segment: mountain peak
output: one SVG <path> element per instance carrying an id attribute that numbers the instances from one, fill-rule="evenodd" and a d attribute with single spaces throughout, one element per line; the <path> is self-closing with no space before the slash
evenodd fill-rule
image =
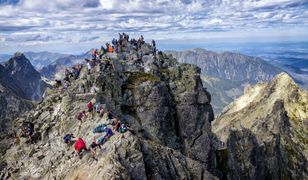
<path id="1" fill-rule="evenodd" d="M 23 53 L 21 52 L 16 52 L 14 55 L 14 57 L 25 57 Z"/>
<path id="2" fill-rule="evenodd" d="M 32 66 L 31 62 L 27 59 L 23 53 L 17 52 L 16 52 L 13 57 L 8 60 L 4 65 L 5 72 L 4 72 L 6 76 L 13 78 L 15 82 L 19 85 L 23 93 L 23 97 L 25 97 L 25 99 L 34 100 L 41 100 L 42 93 L 44 88 L 46 88 L 47 84 L 41 80 L 41 77 L 38 71 Z"/>
<path id="3" fill-rule="evenodd" d="M 297 86 L 295 82 L 291 76 L 287 73 L 285 72 L 283 72 L 281 73 L 274 77 L 276 78 L 273 79 L 273 83 L 277 84 L 278 85 L 279 83 L 280 87 L 282 85 L 286 86 L 287 85 L 295 85 Z"/>
<path id="4" fill-rule="evenodd" d="M 8 60 L 5 64 L 6 67 L 10 69 L 14 69 L 18 67 L 30 67 L 34 69 L 34 68 L 31 63 L 25 56 L 24 54 L 20 52 L 16 52 L 13 57 Z"/>

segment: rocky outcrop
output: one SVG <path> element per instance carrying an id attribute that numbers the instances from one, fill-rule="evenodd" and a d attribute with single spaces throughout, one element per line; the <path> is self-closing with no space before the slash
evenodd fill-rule
<path id="1" fill-rule="evenodd" d="M 22 113 L 29 110 L 33 107 L 33 104 L 29 101 L 23 99 L 15 94 L 13 89 L 10 89 L 10 87 L 6 87 L 0 83 L 0 135 L 5 134 L 6 130 L 11 126 L 11 120 L 16 118 L 17 117 Z"/>
<path id="2" fill-rule="evenodd" d="M 220 168 L 223 173 L 225 178 L 232 179 L 306 179 L 308 176 L 307 162 L 308 158 L 307 147 L 307 141 L 305 137 L 307 134 L 307 123 L 308 95 L 307 91 L 301 90 L 298 86 L 288 74 L 283 73 L 276 76 L 269 84 L 259 84 L 252 88 L 247 88 L 245 95 L 229 105 L 217 119 L 213 122 L 213 131 L 218 136 L 222 143 L 218 152 L 218 158 L 221 165 Z"/>
<path id="3" fill-rule="evenodd" d="M 114 63 L 114 70 L 105 70 L 103 64 L 96 66 L 93 73 L 87 74 L 86 66 L 82 70 L 79 79 L 72 82 L 69 88 L 58 88 L 47 91 L 45 99 L 33 110 L 18 118 L 13 129 L 17 130 L 24 121 L 32 121 L 35 127 L 36 144 L 26 145 L 23 138 L 12 138 L 9 142 L 15 142 L 2 157 L 2 163 L 0 177 L 4 179 L 10 178 L 23 179 L 31 178 L 42 179 L 171 179 L 216 179 L 209 171 L 212 160 L 212 134 L 210 124 L 214 117 L 209 93 L 203 88 L 200 76 L 200 68 L 189 64 L 178 64 L 172 57 L 160 53 L 157 60 L 151 55 L 151 45 L 145 44 L 136 52 L 128 42 L 120 53 L 107 53 L 103 58 L 110 57 Z M 72 152 L 72 147 L 64 145 L 62 137 L 67 133 L 72 133 L 86 140 L 87 144 L 93 141 L 92 129 L 98 124 L 107 123 L 106 113 L 103 118 L 96 116 L 91 120 L 88 116 L 80 128 L 75 117 L 78 112 L 82 111 L 90 100 L 100 102 L 106 110 L 113 110 L 115 116 L 130 127 L 131 131 L 121 134 L 117 132 L 103 146 L 102 150 L 98 150 L 97 156 L 98 161 L 93 160 L 88 153 L 80 160 Z M 128 57 L 138 54 L 143 54 L 144 67 L 140 66 L 128 61 Z"/>

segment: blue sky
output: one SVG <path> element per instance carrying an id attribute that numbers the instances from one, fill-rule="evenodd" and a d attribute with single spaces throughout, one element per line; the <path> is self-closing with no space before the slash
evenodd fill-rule
<path id="1" fill-rule="evenodd" d="M 149 1 L 143 0 L 0 0 L 0 53 L 11 53 L 17 51 L 40 51 L 44 50 L 56 52 L 75 53 L 81 53 L 92 47 L 96 47 L 117 36 L 117 32 L 128 32 L 133 38 L 143 34 L 147 40 L 155 39 L 164 44 L 186 43 L 223 42 L 262 41 L 308 41 L 308 0 L 168 0 L 153 0 Z"/>

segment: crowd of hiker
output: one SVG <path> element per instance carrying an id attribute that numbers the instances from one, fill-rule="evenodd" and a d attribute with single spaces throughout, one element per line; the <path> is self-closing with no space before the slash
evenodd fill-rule
<path id="1" fill-rule="evenodd" d="M 104 123 L 100 124 L 93 128 L 92 132 L 94 137 L 92 142 L 88 148 L 85 142 L 81 137 L 77 138 L 71 133 L 66 134 L 63 138 L 64 143 L 68 145 L 74 143 L 74 147 L 76 152 L 80 159 L 82 157 L 83 152 L 91 152 L 92 156 L 93 159 L 97 160 L 96 157 L 96 152 L 97 148 L 101 149 L 101 146 L 113 136 L 115 131 L 116 132 L 120 133 L 124 133 L 128 130 L 131 130 L 125 124 L 120 121 L 118 117 L 115 117 L 111 109 L 106 114 L 106 123 Z M 79 122 L 79 124 L 77 133 L 78 135 L 83 122 L 87 119 L 92 119 L 96 117 L 100 118 L 104 117 L 105 111 L 102 105 L 98 102 L 94 104 L 91 100 L 86 106 L 87 111 L 83 110 L 77 114 L 77 119 Z M 112 128 L 109 128 L 108 125 L 112 126 Z"/>
<path id="2" fill-rule="evenodd" d="M 124 133 L 129 130 L 132 131 L 126 124 L 122 122 L 120 117 L 115 115 L 112 110 L 108 110 L 99 102 L 93 102 L 91 101 L 87 103 L 85 108 L 76 114 L 76 118 L 78 123 L 77 136 L 82 128 L 82 124 L 88 119 L 101 118 L 106 114 L 106 123 L 100 124 L 93 128 L 93 140 L 89 147 L 87 146 L 85 140 L 81 137 L 77 137 L 72 133 L 67 133 L 63 138 L 63 142 L 69 146 L 74 144 L 74 148 L 80 159 L 84 152 L 91 152 L 93 159 L 96 159 L 97 149 L 101 149 L 105 142 L 106 142 L 116 133 Z M 106 43 L 106 45 L 102 46 L 98 49 L 94 49 L 91 53 L 91 58 L 85 58 L 83 63 L 79 63 L 70 68 L 65 68 L 64 73 L 64 79 L 55 79 L 55 86 L 59 87 L 62 86 L 67 89 L 71 84 L 72 81 L 76 80 L 80 77 L 81 71 L 86 66 L 88 74 L 92 74 L 94 67 L 99 66 L 101 71 L 110 71 L 115 70 L 113 59 L 108 56 L 104 56 L 108 53 L 120 53 L 125 51 L 128 46 L 137 52 L 140 50 L 145 43 L 143 35 L 141 35 L 139 39 L 130 38 L 126 33 L 119 33 L 119 39 L 114 38 L 111 43 Z M 28 138 L 29 142 L 33 143 L 34 123 L 28 122 L 23 125 L 21 132 L 23 137 Z M 126 61 L 133 62 L 132 64 L 138 66 L 142 66 L 144 65 L 142 53 L 137 53 L 136 57 L 129 59 L 124 58 Z M 152 40 L 151 44 L 153 59 L 157 61 L 156 52 L 156 44 L 154 40 Z"/>
<path id="3" fill-rule="evenodd" d="M 63 84 L 66 89 L 70 85 L 70 81 L 78 79 L 82 68 L 86 65 L 89 74 L 91 74 L 95 66 L 99 65 L 101 67 L 101 71 L 105 71 L 109 70 L 110 71 L 115 70 L 114 60 L 108 56 L 104 56 L 108 53 L 116 53 L 118 54 L 127 51 L 128 46 L 131 49 L 137 51 L 136 56 L 127 57 L 123 57 L 123 61 L 129 62 L 138 67 L 143 67 L 145 62 L 143 62 L 143 58 L 144 54 L 140 51 L 142 47 L 145 43 L 144 38 L 142 35 L 137 39 L 131 38 L 125 33 L 119 33 L 119 39 L 114 38 L 110 43 L 106 43 L 104 47 L 103 45 L 98 49 L 93 49 L 91 53 L 91 58 L 85 58 L 83 64 L 78 64 L 74 66 L 70 69 L 66 68 L 64 75 L 65 75 L 63 79 L 55 79 L 57 85 L 59 86 Z M 157 50 L 156 48 L 156 44 L 153 39 L 151 42 L 151 51 L 154 60 L 154 64 L 158 66 L 159 62 L 156 55 Z"/>

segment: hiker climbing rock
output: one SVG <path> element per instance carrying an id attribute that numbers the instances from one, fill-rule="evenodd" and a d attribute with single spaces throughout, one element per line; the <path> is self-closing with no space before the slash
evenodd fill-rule
<path id="1" fill-rule="evenodd" d="M 97 161 L 96 156 L 96 149 L 98 148 L 102 149 L 100 145 L 101 144 L 97 144 L 94 140 L 89 147 L 90 152 L 91 150 L 92 158 Z"/>
<path id="2" fill-rule="evenodd" d="M 86 149 L 86 144 L 82 138 L 78 138 L 78 139 L 75 143 L 74 147 L 80 159 L 82 158 L 82 154 L 80 154 L 84 151 L 88 151 L 87 147 Z"/>

